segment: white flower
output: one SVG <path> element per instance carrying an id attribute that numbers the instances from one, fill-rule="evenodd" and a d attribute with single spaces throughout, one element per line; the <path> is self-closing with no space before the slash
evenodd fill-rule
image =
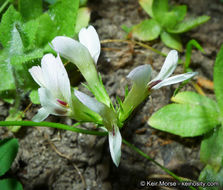
<path id="1" fill-rule="evenodd" d="M 98 58 L 100 54 L 101 48 L 100 41 L 97 33 L 94 27 L 90 25 L 88 28 L 82 28 L 79 33 L 79 39 L 80 43 L 84 45 L 87 48 L 91 55 L 94 60 L 95 64 L 97 64 Z"/>
<path id="2" fill-rule="evenodd" d="M 186 80 L 190 78 L 191 78 L 197 74 L 196 72 L 190 72 L 178 75 L 171 77 L 169 77 L 174 71 L 176 69 L 178 58 L 178 54 L 176 50 L 171 50 L 173 51 L 170 51 L 166 58 L 161 70 L 157 76 L 151 81 L 148 84 L 149 89 L 158 89 L 164 86 L 165 86 L 178 83 Z"/>
<path id="3" fill-rule="evenodd" d="M 104 104 L 85 94 L 77 90 L 74 91 L 76 97 L 86 106 L 93 111 L 99 114 L 103 119 L 103 123 L 105 127 L 104 129 L 108 130 L 109 145 L 111 156 L 113 161 L 118 168 L 118 164 L 119 166 L 121 155 L 121 150 L 122 138 L 120 133 L 119 128 L 116 124 L 117 123 L 116 118 L 116 116 L 112 109 L 107 106 Z"/>
<path id="4" fill-rule="evenodd" d="M 55 57 L 51 54 L 45 54 L 41 61 L 41 66 L 36 66 L 32 67 L 29 71 L 33 78 L 38 84 L 40 87 L 38 90 L 38 92 L 42 108 L 39 109 L 38 113 L 34 116 L 33 121 L 43 121 L 49 114 L 65 116 L 70 114 L 72 105 L 70 86 L 70 82 L 67 73 L 61 60 L 59 56 Z"/>
<path id="5" fill-rule="evenodd" d="M 119 120 L 122 122 L 124 122 L 129 116 L 136 107 L 147 97 L 149 93 L 147 85 L 150 80 L 151 76 L 151 66 L 147 64 L 145 65 L 141 65 L 133 69 L 127 76 L 127 78 L 131 80 L 133 84 L 132 87 L 124 101 L 121 108 L 122 108 L 120 113 L 119 111 Z"/>
<path id="6" fill-rule="evenodd" d="M 79 33 L 79 41 L 77 41 L 68 37 L 62 36 L 58 36 L 53 39 L 51 44 L 53 49 L 63 57 L 75 64 L 87 82 L 90 90 L 93 93 L 97 100 L 99 100 L 109 106 L 111 103 L 110 99 L 101 81 L 97 71 L 96 68 L 97 61 L 100 53 L 101 48 L 99 38 L 97 33 L 93 26 L 89 26 L 88 28 L 82 28 L 80 32 Z"/>
<path id="7" fill-rule="evenodd" d="M 89 62 L 89 57 L 88 52 L 96 65 L 97 61 L 100 54 L 101 48 L 100 41 L 97 33 L 93 26 L 89 26 L 88 28 L 82 28 L 79 33 L 79 42 L 71 38 L 63 36 L 58 36 L 53 39 L 52 44 L 53 49 L 67 59 L 76 64 L 86 64 L 86 62 Z"/>

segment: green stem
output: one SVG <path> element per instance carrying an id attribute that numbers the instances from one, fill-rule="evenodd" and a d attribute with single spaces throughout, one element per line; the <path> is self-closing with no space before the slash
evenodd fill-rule
<path id="1" fill-rule="evenodd" d="M 60 129 L 71 131 L 79 133 L 87 134 L 91 135 L 106 136 L 107 134 L 107 132 L 104 132 L 94 131 L 78 128 L 74 126 L 69 126 L 64 124 L 49 122 L 42 122 L 24 121 L 0 121 L 0 126 L 31 126 L 48 127 Z"/>
<path id="2" fill-rule="evenodd" d="M 154 163 L 154 164 L 158 166 L 164 171 L 174 178 L 175 179 L 181 182 L 184 181 L 181 178 L 166 168 L 154 160 L 149 156 L 145 153 L 143 152 L 132 144 L 127 141 L 123 139 L 122 140 L 124 144 L 125 144 L 138 153 L 142 156 Z M 190 189 L 195 190 L 197 190 L 193 187 L 190 187 Z"/>
<path id="3" fill-rule="evenodd" d="M 10 3 L 10 0 L 6 0 L 2 6 L 0 8 L 0 15 L 3 10 L 4 10 L 8 3 Z"/>

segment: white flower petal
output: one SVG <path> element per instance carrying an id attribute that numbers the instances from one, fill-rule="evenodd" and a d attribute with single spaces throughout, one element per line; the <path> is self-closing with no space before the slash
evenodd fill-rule
<path id="1" fill-rule="evenodd" d="M 64 66 L 60 58 L 59 54 L 58 53 L 56 60 L 57 71 L 58 87 L 65 101 L 69 104 L 71 104 L 71 97 L 70 82 L 68 76 L 68 75 Z"/>
<path id="2" fill-rule="evenodd" d="M 43 75 L 45 82 L 45 88 L 46 88 L 51 91 L 51 92 L 54 96 L 56 98 L 64 100 L 68 103 L 71 104 L 71 99 L 70 82 L 67 73 L 61 60 L 59 56 L 55 57 L 51 54 L 47 54 L 42 58 L 41 63 Z"/>
<path id="3" fill-rule="evenodd" d="M 29 71 L 35 81 L 39 86 L 44 87 L 45 87 L 46 84 L 45 83 L 42 70 L 40 66 L 34 66 L 30 69 L 29 70 Z"/>
<path id="4" fill-rule="evenodd" d="M 83 45 L 77 41 L 72 39 L 68 37 L 60 36 L 58 36 L 54 38 L 52 42 L 52 48 L 63 57 L 74 63 L 80 70 L 82 70 L 81 67 L 86 66 L 84 67 L 88 66 L 89 63 L 93 62 L 93 60 L 87 48 Z"/>
<path id="5" fill-rule="evenodd" d="M 133 69 L 127 76 L 127 78 L 131 79 L 135 84 L 136 82 L 136 85 L 144 87 L 145 86 L 146 86 L 150 79 L 151 75 L 151 66 L 149 65 L 143 65 L 139 66 Z"/>
<path id="6" fill-rule="evenodd" d="M 173 73 L 176 68 L 178 59 L 178 54 L 176 50 L 171 50 L 168 54 L 162 67 L 158 75 L 159 76 L 157 76 L 149 83 L 159 80 L 163 80 L 167 78 Z"/>
<path id="7" fill-rule="evenodd" d="M 36 122 L 40 122 L 44 120 L 49 116 L 49 112 L 45 109 L 44 108 L 40 108 L 38 111 L 38 112 L 32 119 L 32 121 Z"/>
<path id="8" fill-rule="evenodd" d="M 46 88 L 53 92 L 58 96 L 59 92 L 58 81 L 57 74 L 58 72 L 56 64 L 56 58 L 52 55 L 54 54 L 45 54 L 41 60 L 41 66 L 43 74 L 44 80 L 45 80 Z"/>
<path id="9" fill-rule="evenodd" d="M 110 132 L 109 133 L 109 146 L 112 159 L 115 165 L 118 167 L 120 162 L 121 154 L 121 150 L 122 138 L 118 127 L 116 126 L 114 126 L 114 131 Z"/>
<path id="10" fill-rule="evenodd" d="M 93 26 L 89 26 L 86 30 L 86 28 L 82 28 L 79 33 L 79 39 L 80 43 L 84 45 L 89 51 L 91 55 L 94 60 L 95 64 L 97 64 L 98 58 L 100 54 L 101 48 L 100 41 L 97 33 L 94 27 Z"/>
<path id="11" fill-rule="evenodd" d="M 108 107 L 104 104 L 100 102 L 99 102 L 93 98 L 77 90 L 74 90 L 75 97 L 76 96 L 79 100 L 79 101 L 89 108 L 90 109 L 99 114 L 100 115 L 104 115 L 104 113 L 107 108 Z"/>
<path id="12" fill-rule="evenodd" d="M 47 110 L 50 114 L 56 115 L 60 115 L 63 116 L 67 115 L 68 111 L 68 109 L 64 106 L 59 104 L 59 102 L 57 101 L 49 90 L 45 88 L 39 88 L 38 91 L 39 96 L 42 107 Z"/>
<path id="13" fill-rule="evenodd" d="M 165 86 L 178 83 L 189 79 L 196 75 L 198 73 L 194 72 L 189 72 L 187 73 L 178 75 L 165 79 L 156 85 L 151 88 L 154 89 L 158 89 L 164 86 Z"/>

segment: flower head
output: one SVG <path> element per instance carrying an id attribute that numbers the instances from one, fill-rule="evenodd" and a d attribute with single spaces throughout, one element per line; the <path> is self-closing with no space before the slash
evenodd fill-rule
<path id="1" fill-rule="evenodd" d="M 70 114 L 72 105 L 71 93 L 70 88 L 70 82 L 67 73 L 61 60 L 59 56 L 55 57 L 51 54 L 45 54 L 41 61 L 41 66 L 36 66 L 32 67 L 29 71 L 33 78 L 37 83 L 40 87 L 38 90 L 38 92 L 42 108 L 39 109 L 38 114 L 34 116 L 33 121 L 41 121 L 45 119 L 49 114 L 65 116 Z"/>
<path id="2" fill-rule="evenodd" d="M 158 89 L 164 86 L 165 86 L 178 83 L 186 80 L 190 78 L 191 78 L 197 74 L 196 72 L 190 72 L 178 75 L 171 77 L 169 77 L 174 71 L 176 69 L 178 58 L 178 54 L 176 50 L 171 50 L 173 51 L 170 51 L 166 58 L 161 70 L 157 76 L 152 80 L 148 83 L 149 90 L 150 89 Z"/>

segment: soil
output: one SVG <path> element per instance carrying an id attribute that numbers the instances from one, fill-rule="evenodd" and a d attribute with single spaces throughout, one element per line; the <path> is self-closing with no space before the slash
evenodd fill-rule
<path id="1" fill-rule="evenodd" d="M 123 144 L 121 162 L 118 168 L 112 163 L 109 152 L 107 138 L 73 133 L 73 132 L 54 129 L 35 127 L 24 127 L 15 135 L 19 140 L 20 148 L 16 159 L 8 175 L 15 176 L 23 185 L 25 190 L 132 190 L 143 189 L 140 185 L 140 180 L 151 179 L 167 178 L 166 174 L 158 167 Z M 146 123 L 151 114 L 170 102 L 170 99 L 178 85 L 174 85 L 156 91 L 140 106 L 121 131 L 124 138 L 139 148 L 159 163 L 182 177 L 196 180 L 200 172 L 204 166 L 199 159 L 199 150 L 202 137 L 192 138 L 182 138 L 153 129 Z M 113 99 L 117 96 L 123 98 L 125 86 L 131 83 L 126 79 L 126 75 L 134 68 L 139 65 L 147 63 L 152 64 L 154 76 L 158 73 L 165 58 L 145 48 L 124 43 L 103 43 L 102 48 L 102 52 L 99 60 L 98 67 L 107 90 Z M 194 38 L 202 45 L 206 53 L 205 55 L 196 50 L 193 50 L 192 61 L 192 68 L 200 73 L 199 75 L 211 80 L 213 79 L 213 66 L 216 55 L 223 41 L 223 26 L 221 22 L 223 19 L 223 4 L 218 0 L 208 1 L 210 0 L 179 0 L 177 1 L 170 1 L 176 4 L 187 4 L 190 15 L 200 15 L 205 14 L 211 16 L 211 20 L 192 31 L 182 36 L 185 43 L 190 39 Z M 101 40 L 110 39 L 125 39 L 126 33 L 121 29 L 121 25 L 131 26 L 138 23 L 147 17 L 146 13 L 142 10 L 136 0 L 90 0 L 88 5 L 92 11 L 92 15 L 91 24 L 95 26 L 99 34 Z M 0 120 L 3 120 L 7 116 L 10 105 L 0 101 Z M 50 116 L 47 121 L 59 122 L 71 125 L 74 122 L 68 118 Z M 158 40 L 150 44 L 155 48 L 163 52 L 168 53 L 170 49 L 166 47 Z M 26 119 L 30 121 L 37 110 L 39 106 L 32 106 L 26 114 Z M 4 128 L 0 128 L 0 138 L 14 136 Z M 189 83 L 183 90 L 195 90 Z M 84 128 L 94 128 L 92 124 L 81 125 Z M 212 91 L 205 90 L 206 94 L 214 98 Z M 182 73 L 182 67 L 179 65 L 175 73 Z M 22 111 L 28 104 L 28 98 L 21 107 Z M 179 58 L 184 59 L 184 53 L 181 53 Z M 152 190 L 156 187 L 150 187 Z"/>

